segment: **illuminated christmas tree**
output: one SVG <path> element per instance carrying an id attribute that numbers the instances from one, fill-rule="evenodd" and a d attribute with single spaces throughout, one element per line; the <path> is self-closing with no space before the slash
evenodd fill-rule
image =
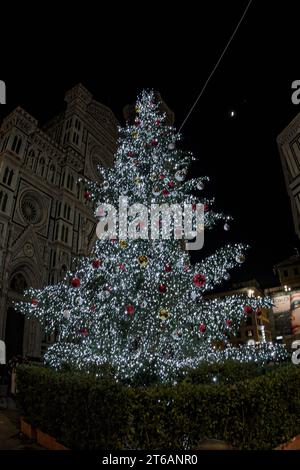
<path id="1" fill-rule="evenodd" d="M 46 352 L 45 361 L 57 369 L 66 364 L 81 370 L 101 372 L 103 366 L 110 365 L 117 378 L 132 381 L 147 375 L 162 381 L 174 381 L 179 372 L 206 362 L 222 362 L 228 359 L 263 362 L 269 359 L 277 360 L 285 355 L 285 351 L 269 343 L 252 346 L 232 347 L 230 337 L 237 334 L 241 323 L 249 313 L 271 305 L 268 300 L 242 296 L 232 296 L 216 299 L 205 299 L 205 293 L 228 278 L 231 269 L 242 264 L 245 259 L 245 246 L 240 244 L 228 245 L 193 265 L 182 237 L 187 237 L 183 219 L 189 213 L 192 220 L 190 236 L 205 230 L 206 234 L 215 226 L 221 223 L 221 229 L 229 230 L 230 217 L 212 211 L 213 201 L 202 196 L 209 178 L 187 179 L 187 170 L 193 155 L 180 149 L 177 143 L 180 139 L 174 128 L 168 125 L 153 92 L 143 92 L 137 102 L 135 122 L 121 129 L 114 167 L 110 169 L 98 168 L 103 178 L 103 184 L 89 183 L 85 197 L 94 201 L 96 214 L 100 223 L 97 230 L 99 237 L 90 257 L 81 260 L 76 271 L 67 273 L 64 282 L 38 290 L 29 289 L 26 293 L 28 301 L 17 304 L 19 309 L 29 317 L 38 318 L 46 332 L 56 332 L 56 341 Z M 181 222 L 180 211 L 171 220 L 151 217 L 155 205 L 167 204 L 181 206 L 183 218 Z M 107 203 L 119 209 L 120 200 L 123 204 L 123 211 L 119 212 L 115 226 L 111 230 Z M 141 208 L 146 208 L 147 220 L 141 218 Z M 199 225 L 197 217 L 204 208 L 204 217 Z M 154 230 L 165 234 L 158 239 L 153 236 Z M 124 233 L 120 238 L 121 225 Z"/>

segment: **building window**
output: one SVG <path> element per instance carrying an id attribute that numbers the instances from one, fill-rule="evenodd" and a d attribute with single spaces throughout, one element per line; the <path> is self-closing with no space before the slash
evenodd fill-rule
<path id="1" fill-rule="evenodd" d="M 58 229 L 59 227 L 57 223 L 55 230 L 55 232 L 54 239 L 57 240 L 58 238 Z"/>
<path id="2" fill-rule="evenodd" d="M 70 131 L 69 131 L 65 133 L 64 140 L 64 144 L 68 143 L 70 139 Z"/>
<path id="3" fill-rule="evenodd" d="M 4 212 L 6 211 L 7 202 L 8 198 L 8 195 L 2 191 L 0 193 L 0 203 L 1 211 Z"/>
<path id="4" fill-rule="evenodd" d="M 55 267 L 56 263 L 56 251 L 54 251 L 53 254 L 52 263 L 52 267 Z"/>
<path id="5" fill-rule="evenodd" d="M 6 167 L 3 177 L 3 183 L 6 184 L 8 179 L 9 173 L 10 171 L 8 167 Z"/>
<path id="6" fill-rule="evenodd" d="M 9 186 L 11 185 L 13 176 L 14 174 L 13 170 L 12 170 L 7 167 L 6 167 L 3 178 L 3 183 L 8 185 Z"/>
<path id="7" fill-rule="evenodd" d="M 63 280 L 65 278 L 67 271 L 67 267 L 66 265 L 62 265 L 61 270 L 61 279 Z"/>
<path id="8" fill-rule="evenodd" d="M 4 140 L 2 146 L 2 151 L 7 147 L 8 139 L 9 141 L 9 136 L 7 136 Z"/>
<path id="9" fill-rule="evenodd" d="M 34 165 L 35 155 L 35 153 L 33 149 L 31 149 L 28 154 L 26 165 L 29 169 L 33 169 Z"/>
<path id="10" fill-rule="evenodd" d="M 73 143 L 77 145 L 78 147 L 79 143 L 79 134 L 76 132 L 74 132 L 73 135 Z"/>
<path id="11" fill-rule="evenodd" d="M 68 174 L 67 181 L 67 188 L 71 190 L 72 191 L 73 191 L 74 183 L 74 177 L 72 175 Z"/>
<path id="12" fill-rule="evenodd" d="M 283 273 L 284 277 L 288 277 L 288 270 L 284 270 Z"/>
<path id="13" fill-rule="evenodd" d="M 65 233 L 65 227 L 66 226 L 62 225 L 61 230 L 61 240 L 64 241 Z"/>
<path id="14" fill-rule="evenodd" d="M 69 205 L 65 203 L 64 208 L 64 212 L 63 217 L 68 220 L 70 220 L 70 217 L 71 209 Z"/>
<path id="15" fill-rule="evenodd" d="M 81 121 L 80 123 L 79 119 L 76 118 L 75 121 L 75 127 L 79 132 L 81 128 Z"/>
<path id="16" fill-rule="evenodd" d="M 7 183 L 9 187 L 11 185 L 13 176 L 14 174 L 13 170 L 10 170 L 10 171 Z"/>
<path id="17" fill-rule="evenodd" d="M 65 243 L 68 243 L 68 234 L 69 230 L 67 226 L 66 228 L 65 233 L 65 241 L 64 239 Z"/>
<path id="18" fill-rule="evenodd" d="M 39 163 L 39 173 L 41 177 L 44 177 L 46 168 L 45 159 L 42 157 L 41 156 Z"/>
<path id="19" fill-rule="evenodd" d="M 43 214 L 43 207 L 41 203 L 38 198 L 39 196 L 37 193 L 34 198 L 31 194 L 25 194 L 20 203 L 21 215 L 22 213 L 23 218 L 27 223 L 32 224 L 37 224 L 41 222 Z"/>
<path id="20" fill-rule="evenodd" d="M 26 288 L 27 290 L 27 283 L 23 274 L 19 273 L 15 274 L 10 283 L 10 289 L 14 291 L 19 293 L 23 293 Z"/>
<path id="21" fill-rule="evenodd" d="M 294 275 L 299 275 L 299 269 L 300 268 L 296 267 L 294 269 Z"/>
<path id="22" fill-rule="evenodd" d="M 18 136 L 15 136 L 13 142 L 12 147 L 12 151 L 13 151 L 17 154 L 19 154 L 22 143 L 22 138 Z"/>
<path id="23" fill-rule="evenodd" d="M 54 183 L 55 175 L 55 166 L 53 164 L 50 166 L 49 173 L 49 179 L 50 183 L 54 184 L 52 183 Z"/>

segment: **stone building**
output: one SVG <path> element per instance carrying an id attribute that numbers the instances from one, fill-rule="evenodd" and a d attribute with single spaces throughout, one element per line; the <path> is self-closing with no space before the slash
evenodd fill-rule
<path id="1" fill-rule="evenodd" d="M 282 166 L 284 174 L 287 191 L 290 198 L 292 211 L 296 234 L 297 234 L 300 239 L 300 112 L 291 122 L 279 135 L 277 138 L 277 143 L 281 159 Z"/>
<path id="2" fill-rule="evenodd" d="M 17 108 L 3 120 L 0 130 L 0 338 L 6 341 L 8 358 L 13 354 L 24 354 L 38 358 L 48 339 L 43 338 L 38 323 L 33 320 L 27 320 L 13 308 L 13 301 L 20 298 L 25 287 L 30 286 L 37 288 L 59 281 L 70 267 L 75 256 L 87 254 L 95 240 L 95 225 L 89 200 L 85 198 L 84 182 L 77 182 L 80 176 L 95 180 L 99 178 L 97 171 L 97 165 L 112 166 L 117 136 L 117 121 L 111 110 L 93 99 L 89 91 L 79 84 L 65 94 L 66 109 L 45 125 L 40 127 L 37 120 L 21 108 Z"/>

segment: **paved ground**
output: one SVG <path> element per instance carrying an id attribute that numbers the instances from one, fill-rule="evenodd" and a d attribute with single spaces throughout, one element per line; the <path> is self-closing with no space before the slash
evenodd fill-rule
<path id="1" fill-rule="evenodd" d="M 20 417 L 14 401 L 10 398 L 4 400 L 0 399 L 0 450 L 44 450 L 43 448 L 27 438 L 20 433 L 20 429 L 19 425 Z"/>

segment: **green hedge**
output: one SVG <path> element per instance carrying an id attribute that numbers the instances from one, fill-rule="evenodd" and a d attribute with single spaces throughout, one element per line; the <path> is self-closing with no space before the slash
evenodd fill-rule
<path id="1" fill-rule="evenodd" d="M 271 449 L 300 433 L 300 367 L 289 364 L 279 367 L 270 367 L 263 372 L 261 368 L 258 376 L 234 383 L 223 383 L 195 383 L 200 377 L 207 378 L 216 369 L 194 373 L 194 379 L 189 378 L 174 386 L 129 387 L 115 382 L 111 379 L 97 379 L 87 375 L 69 372 L 56 372 L 51 369 L 25 365 L 18 368 L 17 376 L 18 398 L 22 412 L 27 420 L 44 431 L 54 436 L 62 443 L 71 449 L 147 449 L 151 450 L 182 449 L 195 449 L 202 439 L 222 439 L 238 449 Z"/>

